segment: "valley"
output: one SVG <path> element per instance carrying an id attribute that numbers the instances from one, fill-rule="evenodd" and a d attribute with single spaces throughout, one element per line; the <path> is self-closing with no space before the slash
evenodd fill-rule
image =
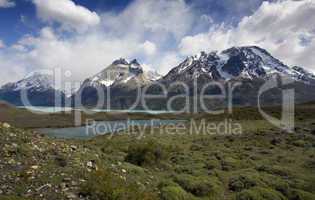
<path id="1" fill-rule="evenodd" d="M 171 133 L 161 132 L 163 125 L 158 129 L 146 132 L 140 137 L 140 130 L 134 129 L 131 135 L 123 131 L 110 135 L 98 136 L 87 140 L 50 138 L 33 130 L 34 127 L 63 127 L 70 124 L 71 114 L 47 114 L 40 117 L 42 121 L 33 117 L 28 111 L 14 108 L 4 104 L 1 105 L 1 114 L 6 113 L 6 119 L 2 114 L 0 129 L 1 137 L 0 141 L 1 151 L 0 168 L 2 172 L 0 176 L 0 199 L 29 200 L 45 199 L 49 200 L 60 199 L 90 199 L 94 200 L 105 199 L 212 199 L 242 200 L 247 199 L 294 200 L 298 199 L 309 200 L 314 199 L 314 192 L 315 170 L 314 166 L 315 138 L 314 132 L 315 128 L 315 104 L 310 103 L 296 106 L 296 127 L 293 133 L 287 133 L 275 127 L 263 119 L 254 107 L 240 108 L 235 110 L 232 115 L 214 115 L 204 114 L 175 116 L 169 115 L 163 115 L 128 114 L 128 117 L 138 119 L 165 119 L 178 118 L 194 119 L 198 124 L 204 119 L 208 122 L 219 122 L 228 117 L 239 123 L 243 128 L 242 134 L 236 135 L 230 134 L 224 135 L 219 132 L 211 134 L 191 132 L 187 129 L 177 133 Z M 93 118 L 104 120 L 118 120 L 126 117 L 126 114 L 112 115 L 100 113 Z M 266 111 L 275 116 L 279 115 L 280 107 L 268 107 Z M 17 115 L 10 119 L 8 113 Z"/>

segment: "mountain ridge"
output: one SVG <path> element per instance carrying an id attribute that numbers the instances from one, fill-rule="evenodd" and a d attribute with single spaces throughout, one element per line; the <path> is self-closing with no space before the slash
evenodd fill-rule
<path id="1" fill-rule="evenodd" d="M 221 51 L 222 52 L 215 51 L 208 53 L 202 52 L 196 55 L 187 57 L 184 61 L 170 71 L 163 79 L 174 81 L 174 79 L 190 80 L 202 74 L 207 76 L 211 79 L 215 80 L 230 81 L 231 79 L 244 78 L 248 79 L 265 78 L 274 74 L 279 74 L 287 76 L 297 81 L 301 81 L 307 83 L 314 83 L 315 75 L 300 67 L 290 67 L 284 64 L 279 60 L 275 58 L 266 50 L 256 46 L 243 46 L 241 47 L 234 47 Z M 186 76 L 183 78 L 178 78 L 178 76 Z"/>
<path id="2" fill-rule="evenodd" d="M 239 81 L 246 85 L 247 90 L 239 90 L 246 93 L 250 90 L 258 90 L 261 85 L 268 79 L 277 75 L 283 75 L 288 77 L 297 83 L 301 94 L 308 94 L 304 89 L 310 90 L 311 86 L 315 84 L 315 75 L 304 68 L 296 66 L 290 67 L 271 55 L 268 51 L 256 46 L 242 46 L 240 47 L 233 47 L 220 52 L 214 51 L 208 53 L 202 52 L 196 55 L 187 57 L 184 61 L 172 69 L 164 76 L 162 76 L 155 72 L 144 69 L 142 65 L 135 59 L 129 61 L 123 58 L 116 59 L 108 66 L 98 73 L 86 79 L 78 90 L 69 97 L 73 101 L 76 97 L 80 97 L 84 105 L 95 105 L 98 99 L 97 90 L 107 91 L 109 87 L 117 107 L 126 107 L 135 97 L 137 88 L 141 88 L 145 86 L 149 86 L 155 83 L 165 84 L 166 88 L 175 82 L 182 82 L 187 84 L 192 91 L 194 79 L 199 83 L 200 87 L 212 81 L 219 81 L 225 84 L 229 82 Z M 23 88 L 34 93 L 33 95 L 40 95 L 44 98 L 47 94 L 41 95 L 48 91 L 49 98 L 53 98 L 51 94 L 57 90 L 53 87 L 53 82 L 49 77 L 36 74 L 16 82 L 7 84 L 1 87 L 0 92 L 0 99 L 9 101 L 14 104 L 19 101 L 13 98 L 20 98 L 19 93 Z M 253 92 L 251 101 L 254 102 L 254 96 L 258 95 Z M 308 99 L 311 95 L 306 95 Z M 238 97 L 241 98 L 241 92 Z M 201 89 L 197 88 L 198 92 Z"/>

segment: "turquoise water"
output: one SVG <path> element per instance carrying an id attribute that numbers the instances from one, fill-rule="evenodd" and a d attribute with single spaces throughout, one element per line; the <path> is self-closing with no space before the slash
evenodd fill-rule
<path id="1" fill-rule="evenodd" d="M 21 108 L 29 110 L 35 112 L 53 113 L 64 112 L 68 112 L 74 109 L 70 107 L 49 107 L 33 106 L 20 106 L 17 108 Z"/>
<path id="2" fill-rule="evenodd" d="M 17 108 L 22 108 L 27 109 L 34 112 L 54 113 L 63 112 L 69 112 L 71 111 L 75 109 L 71 107 L 47 107 L 33 106 L 35 107 L 27 106 L 20 106 Z M 100 112 L 111 112 L 130 113 L 142 113 L 157 114 L 174 113 L 171 111 L 167 111 L 163 110 L 159 111 L 151 110 L 117 110 L 99 109 L 92 109 L 89 111 Z M 83 110 L 81 109 L 77 109 L 76 107 L 76 110 Z"/>
<path id="3" fill-rule="evenodd" d="M 148 131 L 152 128 L 158 128 L 159 126 L 172 125 L 181 124 L 185 124 L 186 120 L 161 120 L 155 119 L 157 120 L 134 120 L 114 121 L 110 121 L 94 122 L 93 124 L 81 127 L 61 128 L 56 128 L 38 129 L 37 131 L 44 134 L 54 138 L 75 139 L 89 139 L 99 135 L 109 134 L 113 134 L 122 131 L 126 131 L 131 134 L 135 133 L 131 127 L 135 127 L 141 129 L 139 130 L 144 130 Z M 135 132 L 139 134 L 139 131 Z"/>

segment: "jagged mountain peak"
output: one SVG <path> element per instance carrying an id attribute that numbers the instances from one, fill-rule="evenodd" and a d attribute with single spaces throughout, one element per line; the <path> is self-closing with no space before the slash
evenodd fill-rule
<path id="1" fill-rule="evenodd" d="M 161 76 L 157 74 L 157 73 L 145 70 L 143 68 L 136 58 L 130 62 L 123 58 L 114 61 L 113 63 L 97 74 L 86 80 L 84 83 L 85 86 L 90 86 L 94 87 L 103 86 L 107 87 L 115 85 L 128 85 L 129 82 L 131 86 L 135 81 L 141 84 L 145 84 L 149 82 L 154 81 Z"/>
<path id="2" fill-rule="evenodd" d="M 121 65 L 125 65 L 134 66 L 141 67 L 141 65 L 138 61 L 137 59 L 133 59 L 130 63 L 127 59 L 123 58 L 119 58 L 119 59 L 113 61 L 112 64 L 113 65 L 117 65 L 115 66 Z"/>
<path id="3" fill-rule="evenodd" d="M 120 58 L 118 59 L 113 61 L 112 65 L 129 65 L 129 63 L 126 59 L 122 58 Z"/>
<path id="4" fill-rule="evenodd" d="M 314 79 L 314 75 L 311 73 L 299 68 L 295 67 L 292 68 L 282 63 L 281 61 L 274 57 L 266 50 L 257 46 L 242 46 L 240 47 L 232 47 L 221 52 L 213 51 L 209 53 L 201 52 L 198 54 L 187 58 L 179 65 L 170 71 L 168 75 L 164 78 L 171 80 L 179 79 L 176 77 L 180 75 L 182 80 L 189 80 L 200 76 L 209 78 L 210 79 L 227 81 L 232 79 L 241 78 L 251 79 L 260 78 L 264 78 L 278 74 L 288 76 L 298 81 L 310 82 L 310 79 Z"/>
<path id="5" fill-rule="evenodd" d="M 131 65 L 140 66 L 141 66 L 138 61 L 137 59 L 133 59 L 130 63 Z"/>

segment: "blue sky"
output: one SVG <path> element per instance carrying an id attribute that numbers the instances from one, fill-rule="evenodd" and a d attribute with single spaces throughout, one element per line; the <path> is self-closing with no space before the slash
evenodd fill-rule
<path id="1" fill-rule="evenodd" d="M 0 38 L 7 44 L 11 44 L 13 43 L 25 34 L 36 34 L 45 24 L 40 22 L 36 17 L 36 7 L 31 0 L 14 0 L 15 6 L 0 9 L 0 27 L 5 27 L 0 30 Z M 195 11 L 200 13 L 200 15 L 206 14 L 212 17 L 212 18 L 216 23 L 223 22 L 230 24 L 236 24 L 244 16 L 253 13 L 261 4 L 264 0 L 252 0 L 246 2 L 252 2 L 245 6 L 239 7 L 234 7 L 235 3 L 230 3 L 235 0 L 187 0 L 186 3 L 192 7 Z M 129 5 L 134 0 L 74 0 L 75 3 L 98 13 L 106 12 L 110 11 L 119 13 Z"/>
<path id="2" fill-rule="evenodd" d="M 36 6 L 29 0 L 15 0 L 15 6 L 7 8 L 0 8 L 0 27 L 6 27 L 0 29 L 0 38 L 9 45 L 13 43 L 25 34 L 35 34 L 42 27 L 46 25 L 42 23 L 36 18 Z M 118 12 L 127 7 L 132 0 L 74 0 L 76 4 L 84 6 L 91 10 L 93 10 L 100 13 L 106 11 L 113 11 Z"/>
<path id="3" fill-rule="evenodd" d="M 100 71 L 115 59 L 122 57 L 129 59 L 138 58 L 146 68 L 155 70 L 164 74 L 187 57 L 203 51 L 223 50 L 232 46 L 253 45 L 261 46 L 290 66 L 300 65 L 314 72 L 315 34 L 315 2 L 311 0 L 296 1 L 292 0 L 244 0 L 240 1 L 232 0 L 0 0 L 0 69 L 2 73 L 0 84 L 18 79 L 35 70 L 59 68 L 72 71 L 74 80 L 81 80 Z"/>

